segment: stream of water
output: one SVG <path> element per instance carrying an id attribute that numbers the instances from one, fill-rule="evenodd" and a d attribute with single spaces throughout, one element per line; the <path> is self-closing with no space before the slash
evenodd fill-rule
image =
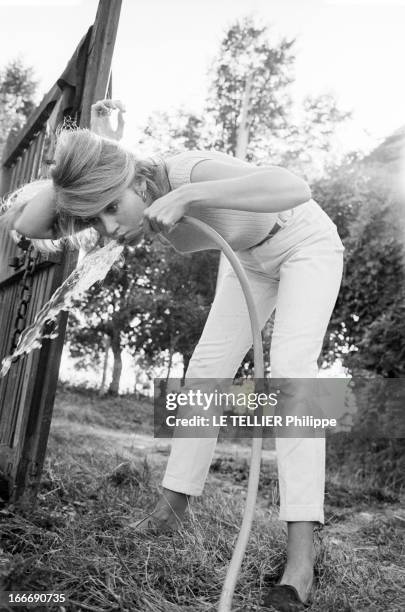
<path id="1" fill-rule="evenodd" d="M 112 241 L 105 246 L 92 251 L 83 257 L 76 267 L 37 314 L 33 323 L 23 330 L 14 353 L 5 357 L 2 361 L 0 373 L 0 377 L 5 377 L 14 359 L 30 352 L 36 348 L 40 348 L 45 338 L 54 338 L 59 334 L 56 330 L 48 335 L 44 333 L 45 325 L 56 320 L 59 313 L 70 309 L 74 301 L 83 295 L 95 282 L 103 280 L 114 263 L 120 256 L 124 247 Z"/>

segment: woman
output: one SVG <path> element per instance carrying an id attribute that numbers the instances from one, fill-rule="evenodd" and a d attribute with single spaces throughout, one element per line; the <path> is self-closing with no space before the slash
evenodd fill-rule
<path id="1" fill-rule="evenodd" d="M 104 99 L 92 107 L 92 128 L 98 135 L 86 130 L 62 132 L 59 137 L 51 180 L 42 185 L 41 193 L 30 199 L 18 197 L 6 215 L 9 225 L 22 234 L 38 239 L 67 236 L 77 245 L 83 240 L 79 230 L 92 227 L 95 238 L 100 234 L 129 244 L 136 244 L 145 232 L 159 233 L 181 253 L 216 247 L 196 229 L 177 222 L 185 215 L 196 216 L 218 230 L 235 250 L 248 276 L 262 327 L 276 307 L 270 359 L 272 377 L 311 378 L 318 376 L 317 363 L 326 329 L 338 294 L 342 274 L 344 249 L 334 224 L 311 197 L 311 192 L 305 181 L 281 167 L 257 167 L 221 153 L 199 151 L 185 152 L 165 160 L 149 161 L 138 160 L 115 141 L 122 131 L 122 104 Z M 280 494 L 280 519 L 288 522 L 287 564 L 279 584 L 268 593 L 265 603 L 281 610 L 301 610 L 311 591 L 314 559 L 313 532 L 315 523 L 323 523 L 324 468 L 325 454 L 324 439 L 282 438 L 276 440 Z M 234 272 L 228 267 L 221 280 L 203 332 L 189 365 L 186 378 L 232 378 L 252 343 L 249 319 L 243 294 Z M 163 493 L 152 513 L 138 524 L 138 529 L 153 528 L 158 531 L 177 526 L 186 509 L 190 495 L 201 495 L 216 443 L 216 439 L 187 439 L 174 437 L 163 484 Z M 113 109 L 119 109 L 118 131 L 112 130 L 108 117 Z M 43 248 L 54 248 L 49 240 L 36 243 Z"/>

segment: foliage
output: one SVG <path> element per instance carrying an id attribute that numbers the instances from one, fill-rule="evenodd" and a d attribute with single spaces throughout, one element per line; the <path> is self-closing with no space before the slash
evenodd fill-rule
<path id="1" fill-rule="evenodd" d="M 104 336 L 109 336 L 114 357 L 114 367 L 113 378 L 110 388 L 111 393 L 117 393 L 121 371 L 121 353 L 123 346 L 123 338 L 132 332 L 131 323 L 138 310 L 137 301 L 140 287 L 142 288 L 144 268 L 148 265 L 150 253 L 146 247 L 134 249 L 126 248 L 125 259 L 114 265 L 107 275 L 103 283 L 98 283 L 92 286 L 86 293 L 85 297 L 76 303 L 75 321 L 71 320 L 67 332 L 67 337 L 70 352 L 73 357 L 80 357 L 82 362 L 88 354 L 95 363 L 99 362 L 99 356 L 104 347 Z"/>
<path id="2" fill-rule="evenodd" d="M 405 376 L 405 282 L 401 208 L 397 195 L 392 187 L 394 183 L 390 166 L 386 164 L 377 167 L 366 160 L 357 160 L 334 170 L 331 175 L 314 184 L 314 195 L 336 224 L 345 245 L 345 268 L 341 291 L 329 327 L 331 337 L 325 348 L 325 356 L 331 363 L 338 355 L 354 375 L 365 370 L 387 377 Z"/>
<path id="3" fill-rule="evenodd" d="M 125 247 L 125 258 L 110 270 L 103 283 L 92 287 L 84 299 L 77 303 L 76 324 L 69 325 L 68 336 L 71 356 L 80 357 L 82 365 L 90 359 L 97 363 L 104 346 L 104 336 L 109 335 L 114 356 L 114 369 L 110 392 L 117 393 L 119 384 L 121 351 L 125 347 L 135 355 L 140 355 L 148 365 L 157 361 L 164 350 L 169 352 L 169 364 L 175 351 L 181 353 L 186 365 L 201 333 L 215 290 L 215 275 L 218 255 L 211 252 L 181 256 L 171 249 L 163 248 L 157 240 L 152 245 L 146 241 L 136 248 Z"/>
<path id="4" fill-rule="evenodd" d="M 351 113 L 340 109 L 334 96 L 330 94 L 322 94 L 317 96 L 307 96 L 303 99 L 301 107 L 301 116 L 299 121 L 291 114 L 285 128 L 281 133 L 277 141 L 277 163 L 304 176 L 309 180 L 322 176 L 326 167 L 333 158 L 339 159 L 340 154 L 336 148 L 335 136 L 338 127 L 344 123 L 351 117 Z"/>
<path id="5" fill-rule="evenodd" d="M 248 17 L 234 23 L 224 35 L 217 55 L 210 68 L 211 81 L 204 111 L 199 115 L 183 108 L 173 113 L 158 112 L 150 116 L 139 141 L 139 146 L 145 146 L 147 150 L 164 155 L 169 155 L 185 149 L 215 149 L 232 155 L 236 155 L 245 98 L 247 99 L 246 138 L 246 159 L 259 164 L 277 164 L 286 166 L 310 179 L 321 173 L 334 148 L 334 138 L 338 127 L 350 117 L 350 112 L 339 110 L 335 96 L 326 93 L 316 96 L 307 96 L 302 100 L 298 119 L 293 107 L 290 88 L 293 81 L 294 53 L 294 40 L 282 39 L 278 42 L 274 41 L 269 27 L 256 24 L 252 18 Z"/>
<path id="6" fill-rule="evenodd" d="M 31 113 L 35 105 L 34 100 L 37 88 L 37 82 L 34 77 L 34 72 L 32 67 L 28 67 L 24 65 L 21 59 L 13 59 L 4 68 L 0 69 L 0 155 L 9 134 L 17 132 L 24 124 L 27 118 Z"/>
<path id="7" fill-rule="evenodd" d="M 278 43 L 272 44 L 268 42 L 268 28 L 256 25 L 250 17 L 232 25 L 222 40 L 219 53 L 212 67 L 213 76 L 207 108 L 214 118 L 217 129 L 217 135 L 214 144 L 215 148 L 235 156 L 243 101 L 248 81 L 250 83 L 249 90 L 248 115 L 247 124 L 250 144 L 247 157 L 252 156 L 256 140 L 263 135 L 267 135 L 269 130 L 277 131 L 285 125 L 287 113 L 291 103 L 287 93 L 287 87 L 293 80 L 291 70 L 294 59 L 293 50 L 294 40 L 283 39 Z"/>
<path id="8" fill-rule="evenodd" d="M 249 16 L 230 27 L 222 41 L 219 53 L 212 67 L 212 81 L 205 115 L 213 118 L 216 125 L 214 147 L 233 155 L 242 149 L 238 142 L 241 137 L 240 130 L 245 104 L 247 112 L 245 127 L 246 151 L 242 153 L 247 159 L 259 164 L 276 164 L 285 166 L 311 179 L 321 173 L 335 146 L 336 129 L 350 117 L 350 112 L 340 110 L 334 96 L 326 93 L 315 96 L 307 96 L 302 100 L 298 113 L 293 103 L 290 86 L 294 82 L 295 41 L 283 38 L 277 43 L 268 26 L 260 26 Z"/>
<path id="9" fill-rule="evenodd" d="M 185 370 L 204 326 L 214 294 L 218 253 L 209 252 L 181 255 L 171 250 L 164 249 L 160 252 L 157 259 L 160 265 L 150 270 L 148 278 L 150 290 L 144 296 L 143 304 L 138 311 L 135 332 L 136 343 L 129 345 L 142 348 L 146 357 L 152 362 L 158 354 L 165 350 L 169 350 L 169 360 L 175 351 L 182 354 Z"/>
<path id="10" fill-rule="evenodd" d="M 259 163 L 288 163 L 296 168 L 301 164 L 309 166 L 318 151 L 331 151 L 330 142 L 336 125 L 347 117 L 339 110 L 333 97 L 325 96 L 304 100 L 304 119 L 300 126 L 291 121 L 291 102 L 288 89 L 293 80 L 294 41 L 283 39 L 279 42 L 270 41 L 269 29 L 265 26 L 256 25 L 253 19 L 247 18 L 233 24 L 225 34 L 211 69 L 211 86 L 203 116 L 188 112 L 183 108 L 173 113 L 157 113 L 150 117 L 138 144 L 140 148 L 147 147 L 149 152 L 168 156 L 185 149 L 207 149 L 214 148 L 235 155 L 242 110 L 248 86 L 249 92 L 247 123 L 248 135 L 247 158 Z M 141 271 L 138 263 L 131 254 L 127 262 L 128 274 L 136 277 L 141 274 L 144 285 L 136 288 L 136 300 L 131 288 L 124 290 L 119 280 L 106 281 L 102 290 L 93 290 L 91 302 L 100 299 L 104 318 L 111 307 L 105 293 L 118 282 L 122 306 L 119 317 L 114 311 L 112 329 L 119 329 L 120 344 L 115 346 L 127 346 L 135 353 L 144 355 L 149 362 L 159 359 L 162 350 L 168 351 L 169 363 L 174 350 L 182 354 L 186 366 L 201 333 L 214 292 L 212 284 L 216 277 L 217 254 L 211 252 L 183 257 L 158 249 L 155 255 L 148 253 L 149 263 Z M 74 332 L 75 343 L 82 342 L 80 351 L 91 352 L 91 342 L 95 350 L 100 350 L 104 333 L 110 333 L 104 320 L 90 331 Z M 271 337 L 271 321 L 266 329 L 266 357 Z M 242 370 L 248 368 L 252 358 L 251 351 L 243 361 Z M 206 288 L 209 269 L 211 289 Z"/>
<path id="11" fill-rule="evenodd" d="M 165 112 L 156 112 L 148 118 L 147 125 L 143 128 L 140 136 L 138 140 L 138 146 L 140 149 L 145 148 L 149 154 L 158 154 L 166 157 L 177 153 L 183 150 L 188 150 L 209 148 L 209 137 L 206 132 L 206 126 L 204 120 L 194 113 L 188 113 L 185 109 L 180 109 L 171 113 Z"/>

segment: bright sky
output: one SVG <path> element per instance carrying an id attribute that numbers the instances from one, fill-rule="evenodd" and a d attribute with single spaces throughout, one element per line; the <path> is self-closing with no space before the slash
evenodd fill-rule
<path id="1" fill-rule="evenodd" d="M 225 30 L 237 18 L 251 13 L 270 25 L 274 38 L 296 37 L 296 78 L 295 93 L 298 101 L 305 94 L 335 93 L 342 108 L 354 110 L 355 120 L 346 134 L 348 148 L 369 146 L 405 124 L 405 80 L 400 77 L 405 51 L 405 0 L 123 0 L 120 24 L 113 66 L 114 97 L 121 98 L 127 105 L 127 140 L 134 134 L 136 126 L 144 123 L 149 113 L 155 110 L 169 110 L 180 106 L 197 111 L 202 110 L 207 86 L 207 71 Z M 41 96 L 51 87 L 64 67 L 78 42 L 94 19 L 98 0 L 0 0 L 0 66 L 17 55 L 34 67 L 39 78 Z"/>

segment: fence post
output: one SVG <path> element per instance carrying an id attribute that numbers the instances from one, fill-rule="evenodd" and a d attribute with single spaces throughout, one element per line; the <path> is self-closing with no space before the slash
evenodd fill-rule
<path id="1" fill-rule="evenodd" d="M 89 127 L 90 123 L 90 119 L 91 105 L 100 99 L 104 99 L 107 93 L 110 77 L 112 59 L 115 41 L 117 33 L 122 0 L 100 0 L 90 42 L 90 54 L 88 58 L 86 78 L 83 94 L 80 127 Z"/>

